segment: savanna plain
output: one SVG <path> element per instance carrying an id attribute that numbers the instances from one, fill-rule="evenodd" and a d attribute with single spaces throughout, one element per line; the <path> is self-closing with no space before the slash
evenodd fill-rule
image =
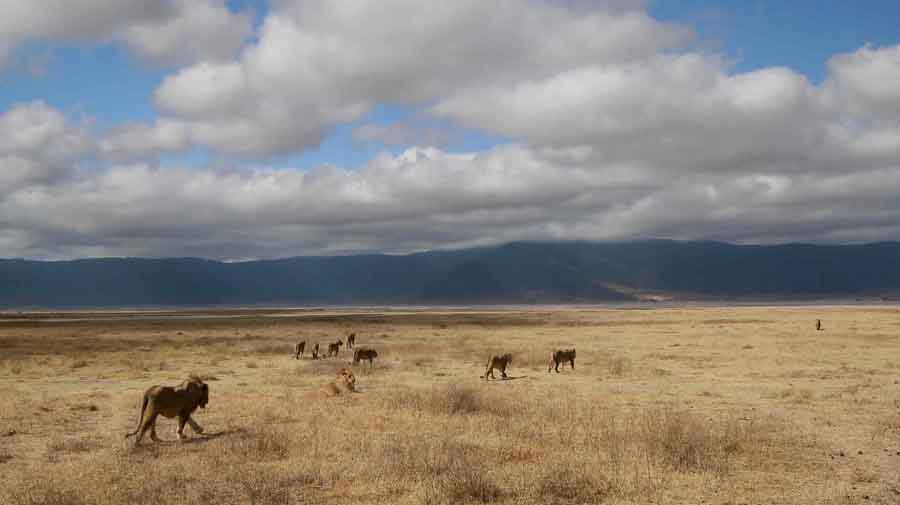
<path id="1" fill-rule="evenodd" d="M 512 310 L 439 310 L 241 311 L 188 318 L 99 314 L 15 315 L 0 316 L 0 503 L 9 505 L 399 503 L 821 504 L 900 503 L 900 308 L 888 306 L 766 307 L 571 308 Z M 157 424 L 162 443 L 123 437 L 137 426 L 142 392 L 153 384 L 176 385 L 193 373 L 210 385 L 209 405 L 193 415 L 206 431 L 177 442 L 174 420 L 160 418 Z M 349 365 L 352 352 L 343 347 L 338 357 L 311 360 L 309 348 L 343 339 L 355 331 L 358 345 L 378 350 L 374 364 Z M 358 392 L 328 398 L 317 391 L 348 365 L 356 374 Z M 488 355 L 510 352 L 509 380 L 482 380 Z M 574 370 L 567 364 L 548 374 L 548 355 L 553 348 L 577 348 Z M 304 358 L 295 360 L 292 347 L 301 340 L 308 342 Z"/>

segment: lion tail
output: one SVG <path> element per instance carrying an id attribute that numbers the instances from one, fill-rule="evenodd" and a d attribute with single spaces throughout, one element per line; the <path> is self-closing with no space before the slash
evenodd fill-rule
<path id="1" fill-rule="evenodd" d="M 143 422 L 145 411 L 147 407 L 148 403 L 148 395 L 145 393 L 143 396 L 142 404 L 139 421 L 136 428 L 134 432 L 126 434 L 125 438 L 136 435 L 140 429 Z"/>

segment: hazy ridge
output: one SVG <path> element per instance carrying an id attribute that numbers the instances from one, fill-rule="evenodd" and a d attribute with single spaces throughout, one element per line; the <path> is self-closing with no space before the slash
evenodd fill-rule
<path id="1" fill-rule="evenodd" d="M 832 246 L 795 244 L 770 246 L 654 240 L 616 243 L 582 242 L 519 242 L 493 247 L 394 255 L 311 256 L 232 263 L 193 258 L 105 258 L 64 261 L 0 260 L 0 307 L 197 306 L 272 304 L 318 305 L 322 304 L 558 303 L 648 300 L 735 299 L 803 299 L 892 296 L 900 292 L 900 242 Z"/>

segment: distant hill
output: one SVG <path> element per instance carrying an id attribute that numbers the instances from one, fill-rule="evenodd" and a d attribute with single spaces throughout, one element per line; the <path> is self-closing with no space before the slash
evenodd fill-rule
<path id="1" fill-rule="evenodd" d="M 688 242 L 653 240 L 629 242 L 518 242 L 500 246 L 402 255 L 371 255 L 308 257 L 229 263 L 191 258 L 149 259 L 132 258 L 61 261 L 0 260 L 0 307 L 15 308 L 271 305 L 561 303 L 681 299 L 814 299 L 893 296 L 900 294 L 900 242 L 834 246 L 805 245 L 747 246 L 713 242 Z"/>

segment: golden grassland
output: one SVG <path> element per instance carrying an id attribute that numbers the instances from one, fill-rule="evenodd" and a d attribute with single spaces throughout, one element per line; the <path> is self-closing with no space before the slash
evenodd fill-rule
<path id="1" fill-rule="evenodd" d="M 575 308 L 490 311 L 294 312 L 271 318 L 260 311 L 201 319 L 170 318 L 66 320 L 19 317 L 0 321 L 0 504 L 66 505 L 94 504 L 495 503 L 622 503 L 805 504 L 900 503 L 900 310 L 888 307 L 733 307 L 636 310 Z M 207 434 L 177 443 L 172 420 L 159 418 L 161 444 L 145 441 L 139 448 L 122 437 L 137 424 L 141 393 L 152 384 L 177 384 L 191 372 L 206 378 L 211 390 L 209 407 L 194 414 Z M 339 358 L 311 361 L 307 353 L 314 342 L 324 345 L 353 331 L 358 344 L 379 350 L 375 366 L 355 365 L 359 393 L 326 399 L 313 393 L 351 359 L 345 348 Z M 511 380 L 480 380 L 489 353 L 512 352 Z M 576 369 L 547 374 L 547 359 L 551 348 L 577 347 Z M 307 340 L 306 359 L 292 360 L 293 344 Z M 822 318 L 826 331 L 815 331 L 815 319 Z"/>

